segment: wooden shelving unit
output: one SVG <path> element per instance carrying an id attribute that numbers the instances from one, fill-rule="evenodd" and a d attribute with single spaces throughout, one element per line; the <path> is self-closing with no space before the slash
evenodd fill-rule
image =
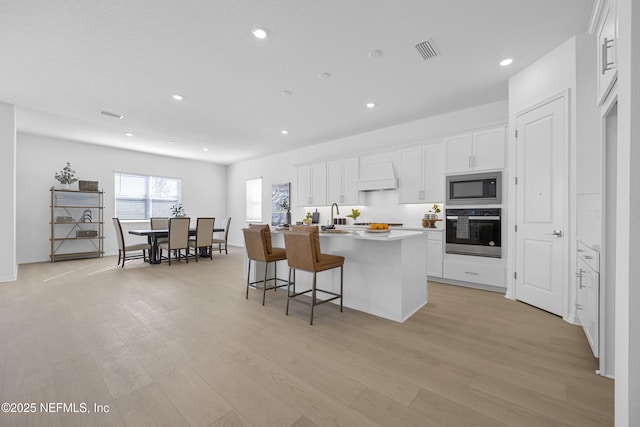
<path id="1" fill-rule="evenodd" d="M 51 262 L 73 259 L 99 257 L 104 256 L 104 191 L 67 190 L 51 187 L 51 201 L 50 205 L 51 215 L 50 225 L 51 229 Z"/>

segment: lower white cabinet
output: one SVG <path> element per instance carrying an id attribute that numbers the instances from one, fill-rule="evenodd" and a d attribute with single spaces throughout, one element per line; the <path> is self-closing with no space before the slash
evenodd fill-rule
<path id="1" fill-rule="evenodd" d="M 448 279 L 456 280 L 498 287 L 505 287 L 505 268 L 503 264 L 493 264 L 494 259 L 488 258 L 486 260 L 482 259 L 475 261 L 468 261 L 460 259 L 445 259 L 443 263 L 444 271 L 444 277 Z"/>
<path id="2" fill-rule="evenodd" d="M 443 231 L 427 231 L 427 273 L 428 277 L 443 277 Z"/>

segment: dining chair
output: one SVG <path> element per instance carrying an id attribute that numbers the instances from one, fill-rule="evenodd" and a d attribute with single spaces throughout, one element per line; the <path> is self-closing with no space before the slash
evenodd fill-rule
<path id="1" fill-rule="evenodd" d="M 119 253 L 118 263 L 119 267 L 121 262 L 124 269 L 125 261 L 127 260 L 143 258 L 146 262 L 148 260 L 147 253 L 151 254 L 151 245 L 147 243 L 143 243 L 128 245 L 125 242 L 121 224 L 119 218 L 113 218 L 113 223 L 116 230 L 116 234 L 118 242 L 118 255 Z M 143 254 L 136 253 L 132 254 L 128 254 L 128 252 L 136 252 L 141 250 Z"/>
<path id="2" fill-rule="evenodd" d="M 258 289 L 258 284 L 262 283 L 263 296 L 261 305 L 265 306 L 266 291 L 272 289 L 276 290 L 279 287 L 288 286 L 285 284 L 277 285 L 278 281 L 287 282 L 277 277 L 277 261 L 286 260 L 286 253 L 284 248 L 278 248 L 272 247 L 271 240 L 271 235 L 269 225 L 265 224 L 257 225 L 251 224 L 249 228 L 243 229 L 245 244 L 248 260 L 247 280 L 246 291 L 246 299 L 248 299 L 249 292 L 249 288 Z M 251 265 L 252 260 L 256 266 L 258 261 L 265 263 L 264 268 L 264 275 L 262 280 L 250 281 Z M 270 263 L 274 263 L 274 273 L 272 278 L 267 278 L 268 268 Z M 273 285 L 267 288 L 267 283 L 273 281 Z"/>
<path id="3" fill-rule="evenodd" d="M 224 228 L 224 235 L 223 233 L 224 238 L 214 238 L 212 242 L 214 244 L 218 244 L 219 250 L 220 254 L 221 253 L 222 245 L 226 246 L 225 247 L 225 254 L 228 254 L 227 249 L 227 244 L 229 229 L 230 224 L 231 220 L 231 217 L 230 217 L 226 219 L 226 224 Z M 223 223 L 225 222 L 223 219 Z"/>
<path id="4" fill-rule="evenodd" d="M 321 253 L 320 248 L 319 231 L 317 226 L 308 226 L 296 227 L 292 230 L 284 233 L 285 248 L 289 270 L 287 292 L 287 297 L 286 315 L 288 315 L 289 307 L 289 301 L 294 300 L 311 306 L 310 325 L 313 325 L 314 307 L 340 298 L 340 311 L 343 312 L 343 270 L 345 257 Z M 317 288 L 317 273 L 340 267 L 340 293 Z M 312 285 L 311 289 L 296 293 L 295 282 L 295 274 L 297 270 L 313 273 Z M 317 291 L 331 296 L 327 299 L 319 300 L 317 296 Z M 311 293 L 311 301 L 297 297 Z M 293 284 L 293 292 L 290 291 Z"/>
<path id="5" fill-rule="evenodd" d="M 190 217 L 180 217 L 178 218 L 169 218 L 168 237 L 168 241 L 164 242 L 159 245 L 160 251 L 160 259 L 162 259 L 162 254 L 163 250 L 167 250 L 168 254 L 168 262 L 171 266 L 171 254 L 174 250 L 174 255 L 179 261 L 181 258 L 182 250 L 185 249 L 185 257 L 188 264 L 189 250 L 189 233 Z"/>
<path id="6" fill-rule="evenodd" d="M 209 258 L 212 259 L 213 232 L 215 222 L 215 218 L 211 217 L 199 217 L 197 220 L 195 238 L 189 240 L 188 242 L 189 248 L 193 248 L 195 256 L 196 262 L 198 261 L 198 250 L 199 248 L 202 252 L 205 248 L 208 252 Z"/>
<path id="7" fill-rule="evenodd" d="M 164 229 L 165 230 L 169 228 L 169 218 L 167 217 L 151 217 L 150 220 L 150 225 L 152 230 Z M 166 242 L 168 241 L 168 237 L 160 237 L 162 238 L 157 238 L 158 245 L 160 243 Z"/>

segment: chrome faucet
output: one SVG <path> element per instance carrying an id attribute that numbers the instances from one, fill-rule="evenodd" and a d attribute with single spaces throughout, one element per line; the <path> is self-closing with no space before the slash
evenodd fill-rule
<path id="1" fill-rule="evenodd" d="M 337 203 L 333 202 L 331 206 L 331 224 L 329 225 L 333 225 L 334 223 L 333 208 L 335 205 L 336 210 L 336 214 L 340 215 L 339 214 L 339 209 Z"/>

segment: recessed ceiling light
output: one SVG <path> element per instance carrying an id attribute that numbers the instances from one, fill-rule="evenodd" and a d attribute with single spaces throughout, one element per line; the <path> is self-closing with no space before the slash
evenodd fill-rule
<path id="1" fill-rule="evenodd" d="M 513 59 L 509 58 L 502 60 L 500 63 L 501 66 L 506 66 L 510 65 L 513 61 Z"/>
<path id="2" fill-rule="evenodd" d="M 378 49 L 373 49 L 375 50 L 370 51 L 369 56 L 372 58 L 377 58 L 381 56 L 382 56 L 383 52 L 382 51 Z"/>
<path id="3" fill-rule="evenodd" d="M 203 147 L 203 151 L 206 151 L 204 152 L 209 151 L 209 149 L 205 147 L 204 149 Z"/>
<path id="4" fill-rule="evenodd" d="M 129 133 L 125 133 L 126 136 L 131 137 L 133 136 L 133 134 L 128 132 Z"/>
<path id="5" fill-rule="evenodd" d="M 285 129 L 283 129 L 282 131 L 281 129 L 281 134 L 286 135 L 290 132 L 289 131 Z"/>
<path id="6" fill-rule="evenodd" d="M 172 96 L 174 100 L 178 100 L 179 101 L 184 99 L 183 95 L 175 94 Z"/>
<path id="7" fill-rule="evenodd" d="M 293 94 L 292 91 L 288 90 L 284 90 L 280 93 L 284 96 L 291 96 Z"/>
<path id="8" fill-rule="evenodd" d="M 175 141 L 171 140 L 169 140 L 168 143 L 170 144 L 174 144 Z"/>
<path id="9" fill-rule="evenodd" d="M 374 108 L 376 105 L 375 103 L 371 102 L 370 102 L 366 104 L 366 107 L 370 109 Z"/>
<path id="10" fill-rule="evenodd" d="M 266 30 L 259 28 L 255 28 L 251 31 L 254 36 L 255 37 L 259 39 L 264 39 L 267 37 L 268 33 Z"/>
<path id="11" fill-rule="evenodd" d="M 320 73 L 318 77 L 321 79 L 327 79 L 331 77 L 331 74 L 327 72 L 322 72 L 324 73 Z"/>

